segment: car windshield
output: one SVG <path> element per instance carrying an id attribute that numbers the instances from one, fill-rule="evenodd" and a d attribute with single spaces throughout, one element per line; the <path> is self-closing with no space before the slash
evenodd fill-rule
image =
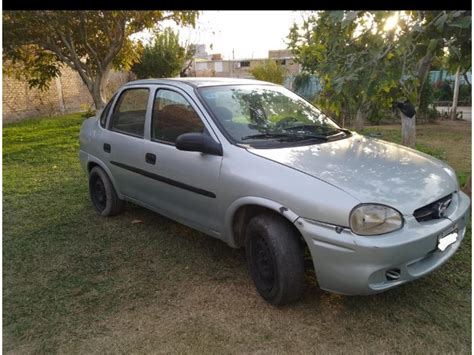
<path id="1" fill-rule="evenodd" d="M 201 96 L 225 130 L 235 142 L 249 144 L 255 146 L 270 144 L 309 144 L 320 143 L 349 136 L 349 132 L 342 129 L 319 110 L 289 90 L 279 86 L 263 85 L 232 85 L 226 86 L 205 87 L 198 89 Z"/>

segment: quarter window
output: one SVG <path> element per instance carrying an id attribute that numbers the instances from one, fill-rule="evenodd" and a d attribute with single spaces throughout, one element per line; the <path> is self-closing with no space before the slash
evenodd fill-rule
<path id="1" fill-rule="evenodd" d="M 139 88 L 141 89 L 128 89 L 122 93 L 114 109 L 112 117 L 112 128 L 113 130 L 139 137 L 144 137 L 144 126 L 149 94 L 149 89 Z"/>
<path id="2" fill-rule="evenodd" d="M 180 94 L 171 90 L 161 89 L 157 93 L 154 102 L 152 121 L 152 139 L 172 143 L 174 144 L 178 136 L 185 133 L 197 133 L 204 132 L 204 126 L 199 116 L 187 100 Z"/>

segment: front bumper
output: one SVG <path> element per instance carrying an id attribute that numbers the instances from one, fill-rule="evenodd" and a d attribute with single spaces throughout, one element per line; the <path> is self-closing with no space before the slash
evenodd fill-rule
<path id="1" fill-rule="evenodd" d="M 361 236 L 353 234 L 349 229 L 344 229 L 338 233 L 335 226 L 299 217 L 295 222 L 296 227 L 300 230 L 310 250 L 314 265 L 319 285 L 322 289 L 337 293 L 352 295 L 365 295 L 381 292 L 428 274 L 446 262 L 458 249 L 465 234 L 467 221 L 469 214 L 470 199 L 463 193 L 458 191 L 455 195 L 455 201 L 446 218 L 420 223 L 412 216 L 405 216 L 405 224 L 401 230 L 379 236 Z M 452 229 L 456 224 L 458 231 L 458 239 L 443 251 L 437 249 L 439 236 Z M 386 277 L 387 272 L 392 270 L 399 271 L 399 277 L 395 279 Z"/>

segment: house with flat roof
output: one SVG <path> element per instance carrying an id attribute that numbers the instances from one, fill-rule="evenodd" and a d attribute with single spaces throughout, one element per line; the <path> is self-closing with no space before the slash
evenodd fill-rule
<path id="1" fill-rule="evenodd" d="M 268 59 L 275 60 L 277 64 L 284 66 L 287 70 L 287 76 L 294 76 L 300 72 L 300 65 L 295 62 L 294 58 L 289 50 L 270 50 L 269 53 L 268 58 L 247 58 L 232 60 L 224 60 L 220 54 L 215 54 L 211 55 L 211 59 L 207 60 L 200 58 L 194 58 L 191 68 L 191 76 L 197 76 L 195 77 L 205 76 L 247 78 L 253 78 L 251 71 L 254 67 L 265 63 Z"/>

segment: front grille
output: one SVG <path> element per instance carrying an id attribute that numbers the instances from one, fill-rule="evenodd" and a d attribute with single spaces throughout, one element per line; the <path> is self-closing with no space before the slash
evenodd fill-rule
<path id="1" fill-rule="evenodd" d="M 450 194 L 434 202 L 420 208 L 414 211 L 414 216 L 418 222 L 422 222 L 442 218 L 444 217 L 447 209 L 451 203 L 452 199 L 452 194 Z"/>

